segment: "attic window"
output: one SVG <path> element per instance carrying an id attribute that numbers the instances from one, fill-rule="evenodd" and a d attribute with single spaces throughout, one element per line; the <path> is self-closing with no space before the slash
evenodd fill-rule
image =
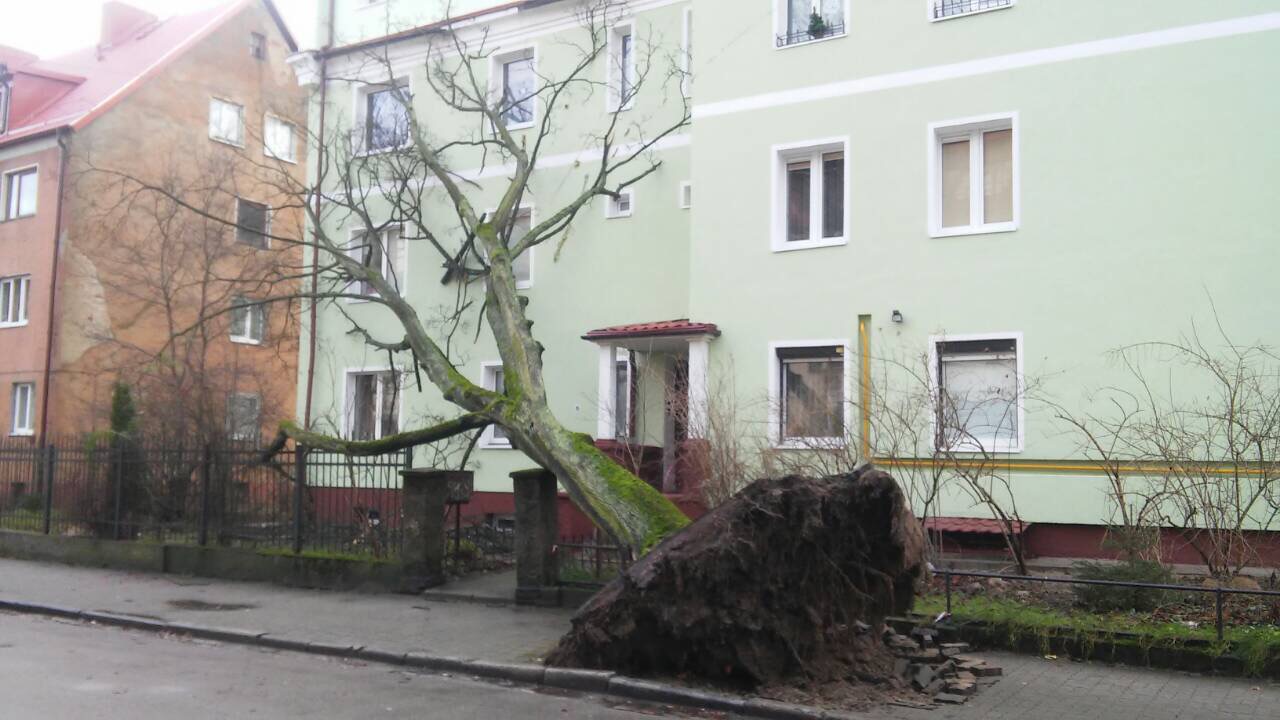
<path id="1" fill-rule="evenodd" d="M 266 59 L 266 39 L 264 35 L 254 32 L 250 32 L 249 47 L 251 57 L 261 61 Z"/>
<path id="2" fill-rule="evenodd" d="M 9 101 L 10 87 L 7 81 L 0 81 L 0 134 L 4 134 L 7 130 L 9 110 Z M 0 66 L 0 77 L 4 74 L 2 66 Z"/>

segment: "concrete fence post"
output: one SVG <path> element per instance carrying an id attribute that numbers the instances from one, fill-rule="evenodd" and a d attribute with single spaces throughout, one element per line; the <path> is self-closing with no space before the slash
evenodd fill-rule
<path id="1" fill-rule="evenodd" d="M 53 486 L 55 474 L 56 450 L 53 445 L 46 445 L 43 449 L 43 482 L 45 489 L 43 515 L 43 533 L 47 535 L 51 533 L 53 500 Z"/>
<path id="2" fill-rule="evenodd" d="M 441 585 L 445 582 L 445 515 L 449 498 L 465 489 L 467 495 L 474 483 L 473 472 L 430 468 L 414 468 L 400 471 L 402 479 L 402 591 L 418 592 L 424 589 Z"/>
<path id="3" fill-rule="evenodd" d="M 514 492 L 515 514 L 516 604 L 558 606 L 560 601 L 557 557 L 555 548 L 558 537 L 558 509 L 557 482 L 554 474 L 542 468 L 511 472 Z"/>

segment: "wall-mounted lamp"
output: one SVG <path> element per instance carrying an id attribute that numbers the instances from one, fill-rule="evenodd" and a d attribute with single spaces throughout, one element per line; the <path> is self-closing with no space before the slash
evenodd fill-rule
<path id="1" fill-rule="evenodd" d="M 892 322 L 899 324 L 904 323 L 904 318 L 902 313 L 898 310 L 894 309 L 891 314 L 891 318 Z"/>

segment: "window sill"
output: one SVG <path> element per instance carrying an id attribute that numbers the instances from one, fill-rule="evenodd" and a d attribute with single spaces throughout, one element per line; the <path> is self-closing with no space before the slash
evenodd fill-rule
<path id="1" fill-rule="evenodd" d="M 510 450 L 515 448 L 507 441 L 498 441 L 493 441 L 480 442 L 480 449 L 503 450 Z"/>
<path id="2" fill-rule="evenodd" d="M 516 290 L 530 290 L 533 286 L 533 282 L 529 281 L 525 282 L 517 281 L 516 286 Z"/>
<path id="3" fill-rule="evenodd" d="M 847 445 L 846 439 L 838 437 L 829 438 L 790 438 L 772 443 L 775 450 L 810 450 L 814 451 L 844 449 Z"/>
<path id="4" fill-rule="evenodd" d="M 773 252 L 777 253 L 820 248 L 841 246 L 849 244 L 847 238 L 843 237 L 815 239 L 800 241 L 786 241 L 775 238 L 772 247 Z"/>
<path id="5" fill-rule="evenodd" d="M 290 164 L 296 165 L 298 162 L 296 158 L 289 158 L 277 156 L 264 148 L 264 157 Z"/>
<path id="6" fill-rule="evenodd" d="M 628 212 L 629 213 L 617 214 L 611 214 L 605 216 L 607 220 L 625 219 L 633 217 L 632 213 Z"/>
<path id="7" fill-rule="evenodd" d="M 933 17 L 931 12 L 930 22 L 934 23 L 974 16 L 996 11 L 1010 9 L 1015 5 L 1009 4 L 1002 6 L 985 8 L 941 17 Z"/>
<path id="8" fill-rule="evenodd" d="M 239 149 L 244 149 L 245 145 L 241 142 L 236 142 L 232 140 L 210 135 L 209 139 L 214 142 Z"/>
<path id="9" fill-rule="evenodd" d="M 935 452 L 948 452 L 972 454 L 992 453 L 1005 454 L 1019 454 L 1023 452 L 1023 446 L 1020 444 L 1012 444 L 992 442 L 989 448 L 985 442 L 980 446 L 972 444 L 964 444 L 953 447 L 935 447 Z"/>
<path id="10" fill-rule="evenodd" d="M 792 43 L 784 45 L 777 45 L 775 41 L 774 50 L 785 50 L 800 47 L 810 46 L 815 44 L 848 37 L 847 31 L 842 33 L 829 35 L 820 38 L 816 38 Z"/>
<path id="11" fill-rule="evenodd" d="M 3 218 L 3 222 L 11 222 L 17 220 L 26 219 L 36 217 L 37 213 L 33 212 L 31 213 L 25 214 L 8 217 Z"/>
<path id="12" fill-rule="evenodd" d="M 930 231 L 930 237 L 937 238 L 1004 233 L 1018 230 L 1018 224 L 1013 222 L 995 223 L 987 225 L 946 228 L 935 228 Z"/>
<path id="13" fill-rule="evenodd" d="M 23 320 L 25 321 L 7 323 L 3 322 L 0 322 L 0 329 L 9 329 L 23 327 L 27 326 L 29 324 L 29 320 Z"/>
<path id="14" fill-rule="evenodd" d="M 10 432 L 10 437 L 34 437 L 34 429 L 31 430 L 15 430 Z"/>
<path id="15" fill-rule="evenodd" d="M 514 124 L 508 124 L 505 126 L 508 132 L 528 130 L 532 128 L 537 124 L 535 120 L 529 122 Z"/>
<path id="16" fill-rule="evenodd" d="M 232 335 L 229 339 L 232 343 L 245 345 L 260 346 L 262 341 L 243 336 L 236 336 Z"/>

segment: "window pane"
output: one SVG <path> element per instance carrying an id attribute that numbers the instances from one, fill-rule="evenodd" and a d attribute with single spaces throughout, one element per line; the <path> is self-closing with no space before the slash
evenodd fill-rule
<path id="1" fill-rule="evenodd" d="M 376 393 L 376 375 L 368 374 L 357 374 L 351 376 L 353 384 L 351 427 L 352 440 L 375 440 L 377 418 Z"/>
<path id="2" fill-rule="evenodd" d="M 1017 442 L 1017 380 L 1016 357 L 1009 353 L 993 353 L 985 357 L 978 355 L 967 355 L 960 358 L 942 358 L 942 383 L 945 394 L 944 419 L 942 424 L 949 436 L 945 440 L 951 447 L 980 444 L 985 446 L 992 441 Z"/>
<path id="3" fill-rule="evenodd" d="M 377 150 L 399 147 L 407 143 L 409 132 L 409 115 L 406 107 L 395 95 L 396 90 L 387 89 L 369 93 L 367 97 L 366 118 L 366 144 L 368 149 Z M 402 86 L 398 92 L 408 92 Z"/>
<path id="4" fill-rule="evenodd" d="M 266 121 L 265 132 L 264 132 L 267 151 L 271 156 L 285 160 L 291 161 L 295 159 L 295 152 L 293 136 L 293 126 L 278 119 L 269 117 Z"/>
<path id="5" fill-rule="evenodd" d="M 844 0 L 822 0 L 821 5 L 822 11 L 822 15 L 828 27 L 833 27 L 844 23 Z"/>
<path id="6" fill-rule="evenodd" d="M 968 226 L 970 222 L 970 143 L 966 140 L 954 142 L 949 142 L 942 145 L 941 199 L 942 207 L 942 227 Z"/>
<path id="7" fill-rule="evenodd" d="M 787 6 L 788 12 L 788 17 L 787 30 L 788 34 L 803 33 L 807 32 L 809 25 L 810 17 L 813 11 L 812 0 L 788 0 Z"/>
<path id="8" fill-rule="evenodd" d="M 503 368 L 494 368 L 491 370 L 492 376 L 492 389 L 498 393 L 505 393 L 505 381 Z M 504 427 L 496 424 L 492 426 L 492 436 L 494 440 L 501 441 L 509 441 L 509 436 Z"/>
<path id="9" fill-rule="evenodd" d="M 823 154 L 823 238 L 841 237 L 844 233 L 844 157 L 842 152 Z"/>
<path id="10" fill-rule="evenodd" d="M 17 321 L 16 314 L 16 281 L 11 279 L 0 282 L 0 322 L 8 323 Z"/>
<path id="11" fill-rule="evenodd" d="M 237 241 L 257 248 L 265 248 L 267 244 L 267 207 L 261 204 L 241 199 L 237 203 Z"/>
<path id="12" fill-rule="evenodd" d="M 380 437 L 385 437 L 399 433 L 398 425 L 399 385 L 396 372 L 380 374 L 379 378 L 382 390 L 380 411 L 381 429 Z"/>
<path id="13" fill-rule="evenodd" d="M 615 426 L 615 437 L 621 439 L 631 437 L 630 406 L 631 390 L 629 360 L 620 360 L 615 362 L 615 392 L 613 409 Z"/>
<path id="14" fill-rule="evenodd" d="M 8 176 L 8 193 L 7 218 L 13 218 L 31 215 L 35 213 L 36 208 L 37 174 L 35 168 L 15 173 Z"/>
<path id="15" fill-rule="evenodd" d="M 383 249 L 380 237 L 374 236 L 363 248 L 362 264 L 367 268 L 381 273 L 383 269 Z M 376 290 L 372 284 L 366 281 L 361 283 L 361 294 L 370 295 L 376 294 Z"/>
<path id="16" fill-rule="evenodd" d="M 984 217 L 984 223 L 1012 222 L 1013 217 L 1012 190 L 1013 186 L 1012 129 L 1005 129 L 983 133 Z"/>
<path id="17" fill-rule="evenodd" d="M 843 361 L 839 356 L 785 359 L 782 363 L 782 435 L 784 439 L 834 438 L 843 436 L 843 406 L 844 402 Z"/>
<path id="18" fill-rule="evenodd" d="M 533 58 L 523 58 L 503 64 L 503 118 L 509 124 L 526 124 L 533 121 L 534 94 L 536 87 Z"/>
<path id="19" fill-rule="evenodd" d="M 517 283 L 526 285 L 531 282 L 533 249 L 530 248 L 512 261 L 514 275 Z M 510 240 L 511 246 L 515 246 L 531 230 L 531 212 L 522 209 L 516 217 L 513 223 Z"/>
<path id="20" fill-rule="evenodd" d="M 810 161 L 788 163 L 787 169 L 787 241 L 810 240 L 810 217 L 811 213 L 810 202 Z"/>
<path id="21" fill-rule="evenodd" d="M 620 101 L 624 103 L 628 101 L 633 89 L 633 41 L 631 33 L 628 32 L 620 37 L 619 51 Z"/>

